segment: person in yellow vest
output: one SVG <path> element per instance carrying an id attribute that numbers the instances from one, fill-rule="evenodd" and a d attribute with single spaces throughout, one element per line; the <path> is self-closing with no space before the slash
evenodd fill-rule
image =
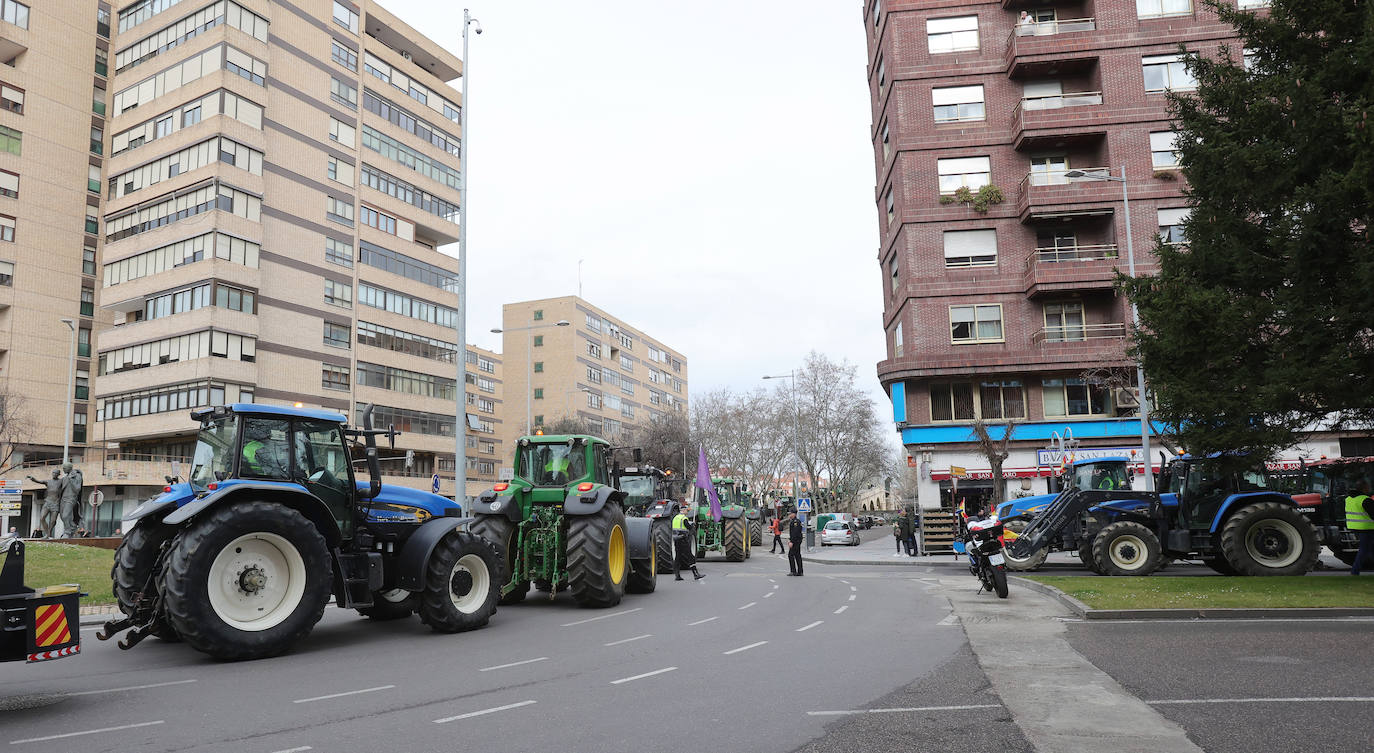
<path id="1" fill-rule="evenodd" d="M 706 577 L 697 570 L 693 545 L 693 538 L 687 524 L 689 518 L 684 508 L 680 508 L 678 513 L 673 517 L 672 528 L 675 551 L 675 580 L 682 581 L 681 571 L 685 568 L 691 570 L 696 580 Z"/>
<path id="2" fill-rule="evenodd" d="M 1360 480 L 1356 486 L 1356 494 L 1345 497 L 1345 511 L 1347 528 L 1359 537 L 1359 546 L 1352 565 L 1351 574 L 1358 577 L 1363 562 L 1374 553 L 1374 500 L 1370 496 L 1370 483 L 1366 480 Z"/>

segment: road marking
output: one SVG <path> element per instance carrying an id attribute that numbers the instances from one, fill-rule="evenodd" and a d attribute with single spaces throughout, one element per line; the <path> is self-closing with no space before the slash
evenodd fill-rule
<path id="1" fill-rule="evenodd" d="M 718 615 L 708 618 L 704 619 L 694 622 L 688 623 L 688 626 L 695 626 L 719 619 Z"/>
<path id="2" fill-rule="evenodd" d="M 115 688 L 64 693 L 65 696 L 80 696 L 145 689 L 192 683 L 198 681 L 194 679 L 183 680 Z"/>
<path id="3" fill-rule="evenodd" d="M 53 740 L 95 734 L 159 725 L 165 723 L 165 719 L 149 722 L 137 723 L 91 730 L 66 733 L 48 736 L 15 740 L 11 741 L 10 744 L 18 744 Z"/>
<path id="4" fill-rule="evenodd" d="M 1149 705 L 1179 705 L 1202 704 L 1267 703 L 1331 702 L 1374 703 L 1374 697 L 1317 697 L 1305 698 L 1300 697 L 1296 698 L 1231 698 L 1209 699 L 1164 700 L 1144 701 Z"/>
<path id="5" fill-rule="evenodd" d="M 774 578 L 770 578 L 768 579 L 770 583 L 776 583 L 776 581 Z"/>
<path id="6" fill-rule="evenodd" d="M 537 703 L 534 699 L 496 707 L 440 719 L 433 720 L 433 723 L 444 723 L 498 712 L 530 705 Z"/>
<path id="7" fill-rule="evenodd" d="M 769 642 L 765 640 L 766 641 L 761 641 L 723 652 L 723 655 L 730 655 L 738 653 L 757 647 L 767 644 Z"/>
<path id="8" fill-rule="evenodd" d="M 771 587 L 775 590 L 778 589 L 779 586 L 775 584 Z"/>
<path id="9" fill-rule="evenodd" d="M 852 594 L 848 597 L 848 601 L 852 601 L 851 602 L 856 600 L 856 594 Z"/>
<path id="10" fill-rule="evenodd" d="M 609 647 L 619 645 L 646 638 L 652 637 L 652 634 L 644 634 L 635 637 L 624 639 L 603 644 L 605 646 Z"/>
<path id="11" fill-rule="evenodd" d="M 386 685 L 364 689 L 337 693 L 309 698 L 294 700 L 293 703 L 305 703 L 341 697 L 366 693 L 395 688 L 395 685 Z"/>
<path id="12" fill-rule="evenodd" d="M 314 749 L 310 746 L 303 746 L 301 747 L 286 749 L 273 752 L 276 753 L 301 753 L 304 751 L 308 751 Z"/>
<path id="13" fill-rule="evenodd" d="M 547 660 L 549 657 L 537 657 L 539 658 L 530 659 L 478 669 L 479 672 L 484 672 L 529 664 Z"/>
<path id="14" fill-rule="evenodd" d="M 885 708 L 853 710 L 821 711 L 810 711 L 806 713 L 811 716 L 823 716 L 869 714 L 892 713 L 909 713 L 943 711 L 970 710 L 1003 708 L 997 704 L 990 705 L 970 705 L 927 707 Z"/>
<path id="15" fill-rule="evenodd" d="M 847 605 L 845 605 L 838 608 L 838 609 L 834 611 L 834 614 L 840 614 L 844 612 L 847 608 Z"/>
<path id="16" fill-rule="evenodd" d="M 769 598 L 775 595 L 775 592 L 770 591 L 763 596 L 763 598 Z"/>
<path id="17" fill-rule="evenodd" d="M 661 669 L 629 677 L 623 678 L 610 682 L 610 684 L 615 685 L 624 683 L 657 675 L 677 670 L 678 668 L 674 666 Z"/>
<path id="18" fill-rule="evenodd" d="M 935 624 L 941 626 L 953 626 L 959 624 L 959 617 L 952 613 Z"/>
<path id="19" fill-rule="evenodd" d="M 819 620 L 802 627 L 795 630 L 795 632 L 802 632 L 808 630 L 817 626 L 823 624 L 823 620 Z"/>
<path id="20" fill-rule="evenodd" d="M 857 590 L 857 588 L 856 587 L 851 585 L 850 588 L 851 592 L 856 592 Z"/>
<path id="21" fill-rule="evenodd" d="M 639 607 L 631 609 L 625 610 L 618 612 L 603 615 L 563 624 L 560 626 L 566 627 L 579 625 L 641 611 L 643 607 Z"/>
<path id="22" fill-rule="evenodd" d="M 757 602 L 751 602 L 738 608 L 738 610 L 743 610 L 751 607 L 757 604 Z"/>
<path id="23" fill-rule="evenodd" d="M 849 581 L 847 580 L 841 579 L 840 582 L 844 584 L 849 585 Z"/>

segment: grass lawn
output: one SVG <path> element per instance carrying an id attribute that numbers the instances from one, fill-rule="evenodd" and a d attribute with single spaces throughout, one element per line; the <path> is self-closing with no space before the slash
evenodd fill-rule
<path id="1" fill-rule="evenodd" d="M 115 602 L 111 589 L 110 573 L 114 552 L 108 549 L 55 543 L 25 542 L 25 562 L 24 585 L 37 589 L 65 583 L 78 583 L 82 591 L 89 592 L 89 596 L 81 598 L 82 606 L 110 604 Z"/>
<path id="2" fill-rule="evenodd" d="M 1108 577 L 1031 576 L 1030 579 L 1056 587 L 1093 608 L 1108 609 L 1206 608 L 1374 607 L 1374 577 L 1304 576 L 1274 577 Z"/>

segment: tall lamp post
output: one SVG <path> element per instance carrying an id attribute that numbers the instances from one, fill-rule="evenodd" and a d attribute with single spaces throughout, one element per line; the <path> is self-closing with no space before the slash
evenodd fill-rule
<path id="1" fill-rule="evenodd" d="M 72 405 L 74 389 L 74 376 L 75 368 L 77 327 L 75 321 L 69 317 L 59 320 L 70 328 L 70 340 L 71 340 L 69 356 L 68 379 L 66 395 L 66 411 L 64 419 L 64 434 L 63 461 L 64 465 L 69 462 L 69 451 L 73 416 L 72 415 Z"/>
<path id="2" fill-rule="evenodd" d="M 457 314 L 455 318 L 457 375 L 456 394 L 455 457 L 455 502 L 466 509 L 466 441 L 467 421 L 466 398 L 466 339 L 467 197 L 467 163 L 469 154 L 468 107 L 469 28 L 481 35 L 482 26 L 465 8 L 463 24 L 462 85 L 460 107 L 460 159 L 458 167 L 459 179 L 459 268 L 456 286 L 458 295 Z"/>
<path id="3" fill-rule="evenodd" d="M 528 331 L 527 344 L 527 362 L 529 363 L 528 380 L 526 387 L 527 418 L 525 435 L 532 434 L 532 400 L 533 388 L 532 384 L 534 371 L 532 357 L 532 351 L 533 331 L 553 327 L 565 327 L 570 325 L 569 320 L 560 320 L 553 324 L 533 325 L 524 327 L 504 329 L 500 328 L 491 329 L 492 333 L 500 334 L 506 332 Z"/>
<path id="4" fill-rule="evenodd" d="M 1123 212 L 1125 219 L 1125 226 L 1128 274 L 1132 278 L 1136 277 L 1131 220 L 1125 166 L 1121 165 L 1121 176 L 1112 176 L 1109 170 L 1106 174 L 1099 172 L 1090 172 L 1076 169 L 1067 171 L 1064 176 L 1071 180 L 1102 181 L 1120 182 L 1122 190 Z M 1151 471 L 1151 453 L 1149 409 L 1143 364 L 1138 358 L 1136 362 L 1137 380 L 1139 388 L 1139 419 L 1146 491 L 1154 491 L 1154 480 Z M 1140 329 L 1140 320 L 1136 303 L 1131 299 L 1130 304 L 1133 328 Z"/>

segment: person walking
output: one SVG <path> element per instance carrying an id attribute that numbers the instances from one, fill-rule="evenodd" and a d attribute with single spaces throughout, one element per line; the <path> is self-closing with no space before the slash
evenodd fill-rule
<path id="1" fill-rule="evenodd" d="M 902 518 L 898 517 L 893 523 L 892 528 L 896 549 L 893 556 L 902 556 L 904 545 L 904 538 L 901 531 L 901 524 Z"/>
<path id="2" fill-rule="evenodd" d="M 782 529 L 782 522 L 780 518 L 775 516 L 770 523 L 770 528 L 773 538 L 773 544 L 770 550 L 770 554 L 775 553 L 786 553 L 786 547 L 783 542 L 781 537 Z"/>
<path id="3" fill-rule="evenodd" d="M 908 506 L 904 514 L 904 528 L 903 530 L 905 542 L 906 552 L 908 556 L 915 557 L 917 553 L 916 535 L 917 523 L 914 507 Z"/>
<path id="4" fill-rule="evenodd" d="M 788 525 L 788 532 L 790 544 L 788 551 L 789 576 L 803 576 L 803 562 L 801 554 L 801 547 L 805 526 L 798 518 L 796 513 L 789 513 Z"/>
<path id="5" fill-rule="evenodd" d="M 1347 496 L 1345 500 L 1346 527 L 1359 537 L 1359 546 L 1352 564 L 1351 575 L 1357 576 L 1361 574 L 1361 566 L 1367 558 L 1374 554 L 1374 500 L 1370 496 L 1370 483 L 1366 480 L 1360 480 L 1356 486 L 1356 494 Z"/>
<path id="6" fill-rule="evenodd" d="M 696 581 L 706 576 L 697 570 L 690 530 L 687 525 L 688 517 L 681 507 L 672 522 L 672 528 L 675 552 L 675 580 L 680 581 L 684 580 L 681 573 L 684 568 L 691 570 Z"/>

